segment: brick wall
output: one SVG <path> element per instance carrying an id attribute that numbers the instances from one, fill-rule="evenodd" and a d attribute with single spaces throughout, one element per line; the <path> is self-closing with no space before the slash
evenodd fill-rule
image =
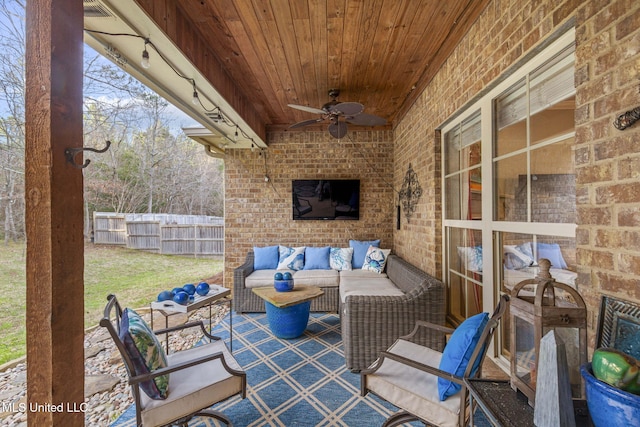
<path id="1" fill-rule="evenodd" d="M 268 133 L 269 148 L 262 154 L 245 150 L 229 150 L 225 158 L 225 286 L 233 286 L 233 269 L 244 262 L 247 251 L 253 247 L 280 244 L 295 246 L 334 246 L 347 247 L 349 239 L 363 240 L 380 238 L 382 247 L 391 248 L 393 243 L 394 209 L 392 182 L 393 178 L 393 144 L 391 131 L 363 131 L 351 132 L 341 140 L 334 139 L 326 131 L 284 132 Z M 292 221 L 291 183 L 292 179 L 360 179 L 360 217 L 358 221 L 346 220 L 328 221 L 318 220 Z M 264 179 L 265 174 L 270 178 L 267 184 Z"/>
<path id="2" fill-rule="evenodd" d="M 440 253 L 440 156 L 437 139 L 437 128 L 513 65 L 545 43 L 560 27 L 574 22 L 576 30 L 576 134 L 575 155 L 576 171 L 578 287 L 589 308 L 590 338 L 595 332 L 595 315 L 602 293 L 640 301 L 640 131 L 640 123 L 622 132 L 611 126 L 616 116 L 640 105 L 640 2 L 633 0 L 604 1 L 546 0 L 535 2 L 524 0 L 498 0 L 490 3 L 467 35 L 395 130 L 395 151 L 394 182 L 400 183 L 409 162 L 423 181 L 425 192 L 418 208 L 419 219 L 394 234 L 394 250 L 427 270 L 439 271 Z"/>
<path id="3" fill-rule="evenodd" d="M 622 132 L 611 125 L 617 116 L 640 105 L 640 2 L 630 0 L 605 2 L 585 8 L 578 15 L 581 19 L 577 34 L 578 45 L 576 71 L 577 100 L 576 123 L 576 153 L 578 225 L 577 237 L 580 291 L 595 310 L 601 294 L 613 295 L 625 299 L 640 301 L 640 182 L 640 122 Z"/>

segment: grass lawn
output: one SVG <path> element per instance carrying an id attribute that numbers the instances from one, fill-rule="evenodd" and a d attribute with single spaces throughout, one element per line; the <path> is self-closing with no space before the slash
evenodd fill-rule
<path id="1" fill-rule="evenodd" d="M 85 244 L 85 311 L 84 322 L 85 328 L 96 325 L 100 319 L 108 294 L 115 293 L 123 305 L 130 307 L 147 307 L 160 291 L 199 281 L 222 271 L 223 264 L 221 259 L 184 257 L 152 254 L 141 251 L 108 246 Z M 0 243 L 0 334 L 3 338 L 0 342 L 0 364 L 18 358 L 26 353 L 25 319 L 26 277 L 25 267 L 26 257 L 26 245 L 9 243 L 8 247 Z"/>

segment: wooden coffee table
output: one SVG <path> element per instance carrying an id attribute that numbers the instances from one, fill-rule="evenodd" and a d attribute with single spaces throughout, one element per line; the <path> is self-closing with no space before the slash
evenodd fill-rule
<path id="1" fill-rule="evenodd" d="M 284 292 L 278 292 L 272 287 L 267 287 L 253 288 L 252 291 L 264 300 L 267 317 L 271 331 L 276 337 L 280 338 L 289 339 L 296 338 L 302 335 L 306 329 L 310 310 L 311 300 L 324 294 L 323 290 L 314 286 L 295 286 L 292 291 Z"/>

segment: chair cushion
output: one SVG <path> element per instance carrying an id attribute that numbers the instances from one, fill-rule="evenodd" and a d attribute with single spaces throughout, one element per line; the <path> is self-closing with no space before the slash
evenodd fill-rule
<path id="1" fill-rule="evenodd" d="M 305 255 L 305 247 L 298 247 L 296 248 L 283 246 L 279 246 L 279 261 L 277 267 L 278 270 L 287 270 L 287 269 L 296 271 L 304 269 Z"/>
<path id="2" fill-rule="evenodd" d="M 220 360 L 216 359 L 205 363 L 171 373 L 169 383 L 171 392 L 166 400 L 162 401 L 152 400 L 141 395 L 142 419 L 144 426 L 166 425 L 170 422 L 208 407 L 242 391 L 242 377 L 230 375 L 224 368 Z M 215 341 L 212 343 L 203 345 L 170 354 L 168 358 L 169 366 L 173 366 L 218 352 L 222 352 L 229 367 L 236 370 L 243 370 L 230 353 L 222 341 Z"/>
<path id="3" fill-rule="evenodd" d="M 304 270 L 310 270 L 314 269 L 329 270 L 330 268 L 330 246 L 324 247 L 308 247 L 305 249 L 304 262 Z"/>
<path id="4" fill-rule="evenodd" d="M 439 369 L 458 376 L 463 376 L 475 348 L 488 321 L 488 313 L 479 313 L 467 319 L 454 331 L 445 347 L 440 364 Z M 438 389 L 440 400 L 444 400 L 460 391 L 461 385 L 442 378 L 438 378 Z M 476 359 L 470 375 L 473 376 L 478 368 L 480 360 Z"/>
<path id="5" fill-rule="evenodd" d="M 352 267 L 355 269 L 361 269 L 364 262 L 364 259 L 368 250 L 369 246 L 379 247 L 380 239 L 370 241 L 365 241 L 349 240 L 349 246 L 353 248 L 354 250 L 352 261 Z"/>
<path id="6" fill-rule="evenodd" d="M 260 247 L 253 247 L 254 255 L 254 270 L 275 269 L 277 268 L 279 259 L 279 248 L 276 244 L 276 246 Z"/>
<path id="7" fill-rule="evenodd" d="M 139 375 L 148 373 L 164 367 L 168 366 L 167 357 L 158 339 L 143 319 L 133 310 L 126 308 L 122 314 L 119 337 L 134 367 L 134 375 Z M 151 380 L 140 383 L 140 388 L 152 399 L 165 399 L 168 393 L 169 379 L 169 375 L 162 375 Z"/>
<path id="8" fill-rule="evenodd" d="M 335 270 L 341 271 L 348 270 L 352 270 L 352 261 L 354 249 L 350 247 L 351 248 L 330 248 L 330 267 Z"/>
<path id="9" fill-rule="evenodd" d="M 367 388 L 388 402 L 435 425 L 443 427 L 457 427 L 460 408 L 460 394 L 452 397 L 443 402 L 438 397 L 437 376 L 386 358 L 381 366 L 375 373 L 367 375 L 366 380 Z M 442 354 L 433 349 L 404 340 L 398 339 L 388 351 L 436 368 L 440 362 Z"/>
<path id="10" fill-rule="evenodd" d="M 362 269 L 365 270 L 373 271 L 379 274 L 383 272 L 386 264 L 387 258 L 391 250 L 389 249 L 381 249 L 374 246 L 370 246 L 365 256 L 363 264 Z"/>

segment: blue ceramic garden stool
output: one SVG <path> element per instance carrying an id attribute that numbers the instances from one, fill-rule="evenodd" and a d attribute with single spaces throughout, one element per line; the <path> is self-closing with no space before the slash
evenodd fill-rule
<path id="1" fill-rule="evenodd" d="M 271 330 L 274 335 L 279 338 L 288 339 L 296 338 L 302 335 L 306 329 L 309 317 L 311 301 L 305 302 L 287 307 L 281 308 L 275 306 L 265 300 L 265 305 L 267 318 Z"/>
<path id="2" fill-rule="evenodd" d="M 253 292 L 265 301 L 265 309 L 270 328 L 274 335 L 279 338 L 290 339 L 301 336 L 305 331 L 309 318 L 309 314 L 312 300 L 323 295 L 325 291 L 315 286 L 294 286 L 293 290 L 286 292 L 282 292 L 278 291 L 272 287 L 266 287 L 252 288 Z"/>

